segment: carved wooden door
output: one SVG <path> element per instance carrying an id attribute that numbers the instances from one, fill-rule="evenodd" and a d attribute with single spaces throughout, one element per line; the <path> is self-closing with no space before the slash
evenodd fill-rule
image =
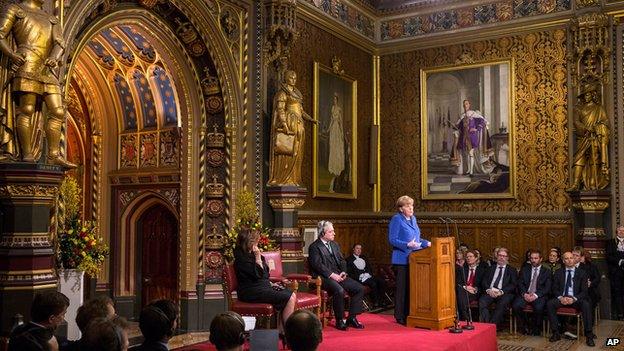
<path id="1" fill-rule="evenodd" d="M 157 299 L 168 299 L 176 301 L 178 297 L 177 291 L 178 285 L 178 242 L 179 230 L 178 223 L 174 215 L 164 206 L 158 205 L 146 211 L 141 218 L 140 225 L 140 237 L 142 250 L 141 265 L 141 293 L 142 307 Z"/>

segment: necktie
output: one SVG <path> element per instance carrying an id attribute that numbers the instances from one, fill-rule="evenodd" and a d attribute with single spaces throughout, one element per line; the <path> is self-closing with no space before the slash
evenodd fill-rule
<path id="1" fill-rule="evenodd" d="M 498 289 L 499 284 L 503 275 L 503 268 L 504 267 L 500 266 L 498 268 L 498 274 L 492 286 L 493 288 L 497 288 Z"/>
<path id="2" fill-rule="evenodd" d="M 568 269 L 567 271 L 567 275 L 565 284 L 563 296 L 567 296 L 568 294 L 568 290 L 571 288 L 572 284 L 572 278 L 571 274 L 572 270 Z"/>
<path id="3" fill-rule="evenodd" d="M 473 286 L 474 284 L 474 268 L 470 268 L 470 269 L 467 281 L 467 286 Z"/>
<path id="4" fill-rule="evenodd" d="M 537 279 L 537 277 L 539 273 L 539 267 L 537 268 L 533 268 L 533 270 L 531 279 L 530 284 L 528 289 L 528 293 L 531 294 L 535 293 L 536 289 Z"/>
<path id="5" fill-rule="evenodd" d="M 333 254 L 331 247 L 329 242 L 326 242 L 325 244 L 331 255 L 332 254 Z"/>

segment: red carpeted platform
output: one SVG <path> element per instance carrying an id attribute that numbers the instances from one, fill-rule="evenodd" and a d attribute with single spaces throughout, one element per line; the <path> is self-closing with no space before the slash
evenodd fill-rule
<path id="1" fill-rule="evenodd" d="M 487 324 L 475 323 L 476 329 L 472 331 L 465 331 L 460 334 L 451 334 L 447 330 L 437 331 L 404 327 L 394 322 L 392 315 L 363 314 L 357 318 L 366 326 L 362 331 L 350 328 L 347 332 L 340 331 L 331 326 L 326 327 L 323 331 L 323 341 L 318 350 L 356 350 L 360 351 L 371 350 L 386 350 L 390 351 L 411 350 L 421 350 L 434 351 L 438 350 L 467 351 L 497 351 L 496 330 L 494 324 Z M 216 350 L 211 344 L 205 343 L 178 349 L 186 351 L 197 350 Z"/>

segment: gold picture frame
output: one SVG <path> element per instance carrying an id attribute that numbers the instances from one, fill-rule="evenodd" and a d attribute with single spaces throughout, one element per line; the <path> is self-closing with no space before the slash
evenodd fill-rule
<path id="1" fill-rule="evenodd" d="M 313 132 L 313 197 L 357 199 L 357 80 L 347 75 L 334 64 L 332 69 L 318 62 L 314 62 L 314 94 L 313 117 L 318 123 L 314 125 Z M 341 134 L 341 138 L 335 137 Z"/>
<path id="2" fill-rule="evenodd" d="M 421 91 L 421 187 L 423 199 L 453 199 L 516 198 L 516 177 L 514 97 L 514 59 L 505 59 L 495 61 L 422 69 L 420 73 Z"/>

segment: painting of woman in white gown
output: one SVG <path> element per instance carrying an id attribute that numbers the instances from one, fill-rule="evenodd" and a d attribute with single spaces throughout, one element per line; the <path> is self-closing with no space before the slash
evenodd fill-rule
<path id="1" fill-rule="evenodd" d="M 356 198 L 356 169 L 355 165 L 356 151 L 356 96 L 357 82 L 342 73 L 335 72 L 319 63 L 315 63 L 315 96 L 314 117 L 319 123 L 314 127 L 313 172 L 313 196 L 321 197 Z"/>

